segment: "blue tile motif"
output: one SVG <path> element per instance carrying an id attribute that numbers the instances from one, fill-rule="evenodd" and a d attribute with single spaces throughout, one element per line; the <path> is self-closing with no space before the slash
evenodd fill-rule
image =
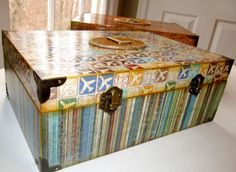
<path id="1" fill-rule="evenodd" d="M 144 60 L 148 63 L 157 62 L 158 60 L 154 58 L 150 57 L 145 57 Z"/>
<path id="2" fill-rule="evenodd" d="M 104 91 L 111 87 L 112 85 L 113 87 L 114 75 L 112 74 L 107 74 L 103 75 L 100 75 L 98 78 L 98 84 L 97 91 L 100 92 Z"/>
<path id="3" fill-rule="evenodd" d="M 95 76 L 85 76 L 80 78 L 79 87 L 79 93 L 80 95 L 89 94 L 95 93 L 96 89 L 97 77 Z"/>
<path id="4" fill-rule="evenodd" d="M 199 64 L 191 64 L 190 69 L 189 75 L 188 76 L 189 78 L 193 78 L 200 73 L 200 71 L 201 65 Z"/>
<path id="5" fill-rule="evenodd" d="M 131 61 L 135 64 L 142 64 L 147 63 L 147 62 L 140 58 L 128 58 L 128 61 Z"/>
<path id="6" fill-rule="evenodd" d="M 180 71 L 178 79 L 186 79 L 187 78 L 189 73 L 190 67 L 189 65 L 185 66 L 182 66 Z"/>

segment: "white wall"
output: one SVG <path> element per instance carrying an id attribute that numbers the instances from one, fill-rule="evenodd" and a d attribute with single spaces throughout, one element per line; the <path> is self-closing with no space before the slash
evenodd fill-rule
<path id="1" fill-rule="evenodd" d="M 236 59 L 236 0 L 177 0 L 179 1 L 171 0 L 140 0 L 137 17 L 168 22 L 173 22 L 177 23 L 193 32 L 197 33 L 200 37 L 198 47 L 221 54 Z M 235 86 L 236 82 L 236 65 L 232 70 L 222 99 L 216 115 L 214 121 L 215 122 L 229 132 L 235 136 L 236 136 L 236 104 L 235 102 L 236 90 Z"/>
<path id="2" fill-rule="evenodd" d="M 9 1 L 7 0 L 0 0 L 0 30 L 6 30 L 10 28 L 10 24 L 9 9 Z M 2 44 L 2 36 L 0 32 L 0 68 L 3 68 L 4 64 L 3 66 L 3 59 Z"/>
<path id="3" fill-rule="evenodd" d="M 110 15 L 117 15 L 118 10 L 119 0 L 108 0 L 107 2 L 109 6 L 107 9 L 107 13 Z"/>

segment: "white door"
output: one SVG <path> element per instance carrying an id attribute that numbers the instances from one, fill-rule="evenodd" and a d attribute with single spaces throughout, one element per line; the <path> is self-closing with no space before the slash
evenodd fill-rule
<path id="1" fill-rule="evenodd" d="M 139 5 L 138 10 L 137 17 L 168 22 L 172 22 L 177 23 L 187 29 L 200 36 L 198 44 L 198 47 L 230 57 L 236 59 L 236 0 L 139 0 Z M 235 102 L 233 102 L 233 96 L 235 92 L 235 86 L 232 81 L 236 77 L 232 72 L 227 86 L 221 103 L 218 111 L 214 120 L 216 123 L 224 128 L 234 135 L 236 135 L 236 127 L 235 123 L 236 121 L 236 113 Z M 235 74 L 236 66 L 234 66 L 233 70 Z M 228 109 L 226 113 L 226 109 Z"/>
<path id="2" fill-rule="evenodd" d="M 137 17 L 168 22 L 172 22 L 177 23 L 187 29 L 199 35 L 200 37 L 198 44 L 198 47 L 230 57 L 236 59 L 236 0 L 139 0 L 139 5 L 138 10 Z"/>

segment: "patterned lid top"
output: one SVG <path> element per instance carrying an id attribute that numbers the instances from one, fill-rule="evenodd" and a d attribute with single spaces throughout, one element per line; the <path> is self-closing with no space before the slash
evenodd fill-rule
<path id="1" fill-rule="evenodd" d="M 201 74 L 205 77 L 204 84 L 210 83 L 214 81 L 227 79 L 233 61 L 228 58 L 166 38 L 146 32 L 127 32 L 77 31 L 57 31 L 53 32 L 39 31 L 33 31 L 31 32 L 5 32 L 3 35 L 4 53 L 20 78 L 37 106 L 41 112 L 45 112 L 66 109 L 75 106 L 83 106 L 99 102 L 99 96 L 105 91 L 112 86 L 117 86 L 123 90 L 123 98 L 126 98 L 154 93 L 164 91 L 189 87 L 191 79 L 195 77 L 197 74 Z M 91 38 L 118 36 L 123 36 L 143 41 L 147 47 L 133 50 L 117 50 L 101 48 L 89 44 Z M 67 78 L 64 84 L 60 80 L 61 86 L 51 88 L 50 97 L 46 102 L 36 98 L 41 96 L 37 90 L 39 86 L 36 83 L 41 80 L 46 81 L 61 77 Z M 33 73 L 36 73 L 39 79 L 35 80 Z"/>
<path id="2" fill-rule="evenodd" d="M 207 51 L 180 43 L 154 34 L 142 32 L 100 32 L 82 31 L 78 32 L 74 31 L 61 31 L 51 32 L 36 31 L 32 32 L 8 32 L 7 35 L 16 48 L 31 67 L 40 77 L 41 79 L 45 79 L 59 77 L 84 75 L 98 73 L 105 73 L 118 72 L 139 69 L 148 69 L 161 67 L 176 66 L 180 64 L 206 63 L 211 62 L 225 61 L 225 58 L 219 55 L 207 52 Z M 91 38 L 103 36 L 112 36 L 115 35 L 120 35 L 142 40 L 147 46 L 146 48 L 137 50 L 123 50 L 119 51 L 115 50 L 99 48 L 90 45 L 89 41 Z"/>

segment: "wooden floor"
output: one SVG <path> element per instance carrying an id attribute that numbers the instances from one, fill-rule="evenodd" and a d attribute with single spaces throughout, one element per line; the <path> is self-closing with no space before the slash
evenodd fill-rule
<path id="1" fill-rule="evenodd" d="M 186 130 L 137 146 L 93 160 L 61 170 L 61 172 L 72 172 L 76 171 L 83 172 L 121 172 L 125 171 L 134 172 L 154 172 L 158 171 L 163 172 L 223 172 L 236 172 L 236 87 L 236 67 L 235 65 L 231 74 L 223 97 L 214 122 L 212 122 Z M 25 140 L 14 115 L 11 107 L 5 95 L 4 72 L 2 68 L 0 71 L 0 171 L 3 172 L 36 172 L 38 171 Z"/>

